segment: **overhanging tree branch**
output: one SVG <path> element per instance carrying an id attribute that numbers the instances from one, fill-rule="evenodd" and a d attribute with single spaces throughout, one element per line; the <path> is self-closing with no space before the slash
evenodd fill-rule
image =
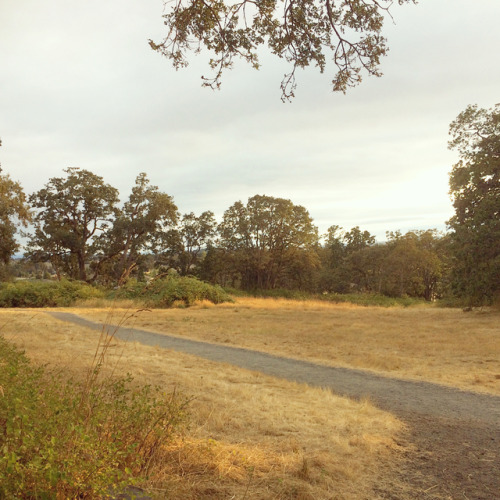
<path id="1" fill-rule="evenodd" d="M 257 52 L 261 46 L 267 46 L 271 53 L 289 62 L 293 68 L 284 77 L 281 83 L 282 100 L 289 100 L 294 96 L 296 69 L 314 64 L 323 73 L 329 54 L 336 69 L 332 79 L 332 90 L 343 92 L 361 82 L 363 72 L 375 76 L 382 76 L 379 69 L 380 58 L 387 53 L 386 40 L 381 34 L 385 15 L 391 16 L 390 11 L 392 0 L 216 0 L 172 0 L 164 5 L 169 10 L 162 16 L 168 33 L 160 43 L 149 41 L 151 48 L 171 60 L 176 70 L 188 65 L 188 52 L 200 53 L 203 47 L 211 54 L 209 66 L 216 73 L 210 77 L 202 76 L 202 85 L 215 89 L 220 87 L 224 70 L 232 67 L 234 58 L 239 57 L 258 69 L 260 65 Z M 416 3 L 416 0 L 398 0 L 398 4 Z"/>

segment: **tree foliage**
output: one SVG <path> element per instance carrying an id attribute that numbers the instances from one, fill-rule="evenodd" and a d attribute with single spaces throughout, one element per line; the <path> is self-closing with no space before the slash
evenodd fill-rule
<path id="1" fill-rule="evenodd" d="M 109 228 L 116 211 L 115 205 L 118 201 L 118 190 L 104 182 L 103 178 L 89 171 L 76 168 L 67 168 L 65 177 L 52 177 L 44 188 L 30 196 L 30 202 L 37 211 L 34 219 L 35 231 L 30 240 L 28 247 L 28 253 L 34 260 L 51 262 L 56 269 L 62 270 L 72 278 L 87 282 L 87 266 L 89 259 L 95 255 L 98 247 L 98 236 Z"/>
<path id="2" fill-rule="evenodd" d="M 326 252 L 324 259 L 326 264 L 322 279 L 322 285 L 326 290 L 343 293 L 354 290 L 361 291 L 370 290 L 371 286 L 367 277 L 371 272 L 368 265 L 367 258 L 370 262 L 375 253 L 366 251 L 375 244 L 375 237 L 367 231 L 363 231 L 357 226 L 348 231 L 344 231 L 339 225 L 333 225 L 327 229 L 325 248 Z"/>
<path id="3" fill-rule="evenodd" d="M 20 184 L 12 180 L 8 174 L 2 174 L 2 170 L 0 167 L 0 263 L 7 264 L 19 247 L 15 237 L 18 224 L 26 225 L 30 217 L 29 209 L 24 192 Z"/>
<path id="4" fill-rule="evenodd" d="M 403 235 L 398 231 L 388 233 L 388 253 L 385 264 L 385 275 L 382 282 L 383 286 L 380 291 L 388 295 L 395 296 L 408 295 L 414 297 L 421 297 L 428 301 L 433 299 L 440 294 L 439 285 L 446 268 L 444 252 L 446 248 L 441 237 L 436 230 L 427 230 L 425 231 L 410 231 Z"/>
<path id="5" fill-rule="evenodd" d="M 458 151 L 461 159 L 454 166 L 450 174 L 450 192 L 455 210 L 455 214 L 448 222 L 452 232 L 454 259 L 454 286 L 457 294 L 468 299 L 472 305 L 490 302 L 500 291 L 500 103 L 490 109 L 481 109 L 474 105 L 468 106 L 450 126 L 450 134 L 452 138 L 449 144 L 450 148 Z"/>
<path id="6" fill-rule="evenodd" d="M 211 246 L 216 233 L 217 224 L 213 212 L 206 211 L 197 216 L 192 212 L 183 215 L 177 227 L 173 228 L 165 234 L 162 245 L 162 249 L 160 259 L 161 264 L 174 269 L 182 276 L 186 276 L 190 274 L 196 274 L 203 255 L 207 248 Z"/>
<path id="7" fill-rule="evenodd" d="M 382 34 L 384 18 L 388 16 L 393 0 L 257 0 L 172 0 L 171 7 L 163 17 L 167 32 L 165 39 L 157 44 L 150 39 L 151 47 L 171 60 L 176 69 L 187 66 L 187 53 L 191 51 L 200 52 L 203 46 L 212 54 L 209 64 L 214 76 L 202 77 L 203 85 L 213 88 L 219 88 L 223 71 L 232 67 L 235 58 L 241 58 L 257 69 L 260 65 L 258 54 L 261 46 L 266 46 L 272 54 L 290 63 L 290 72 L 284 76 L 281 86 L 283 100 L 293 98 L 296 86 L 295 77 L 297 68 L 305 68 L 311 65 L 317 66 L 322 73 L 330 57 L 336 69 L 331 81 L 333 90 L 343 92 L 361 82 L 363 73 L 380 77 L 379 61 L 388 51 L 386 38 Z M 416 3 L 416 0 L 398 0 L 399 4 Z"/>
<path id="8" fill-rule="evenodd" d="M 242 288 L 274 288 L 285 282 L 293 280 L 297 272 L 292 269 L 300 263 L 301 272 L 309 272 L 318 262 L 315 256 L 305 257 L 310 252 L 314 253 L 318 240 L 317 230 L 308 212 L 304 207 L 293 204 L 290 200 L 261 195 L 257 195 L 249 199 L 246 207 L 240 200 L 232 205 L 224 214 L 223 220 L 219 227 L 220 243 L 224 255 L 229 256 L 228 263 L 238 273 Z"/>
<path id="9" fill-rule="evenodd" d="M 70 278 L 92 282 L 98 279 L 106 283 L 124 283 L 131 273 L 148 252 L 155 251 L 159 246 L 163 234 L 177 222 L 177 208 L 171 196 L 159 191 L 158 186 L 152 186 L 145 173 L 139 174 L 128 200 L 119 208 L 118 191 L 98 176 L 86 170 L 68 168 L 65 177 L 50 179 L 45 188 L 30 196 L 31 204 L 38 210 L 35 217 L 35 231 L 30 240 L 27 252 L 31 259 L 39 262 L 50 261 L 59 274 L 64 273 Z"/>
<path id="10" fill-rule="evenodd" d="M 101 236 L 99 252 L 101 256 L 94 267 L 102 267 L 99 271 L 103 272 L 105 264 L 108 268 L 107 273 L 112 280 L 120 282 L 125 282 L 145 253 L 153 251 L 160 246 L 161 236 L 176 223 L 178 218 L 177 209 L 172 197 L 165 193 L 159 191 L 158 186 L 152 186 L 145 173 L 141 173 L 137 177 L 130 196 L 121 209 L 116 211 L 116 216 L 110 229 Z"/>
<path id="11" fill-rule="evenodd" d="M 403 235 L 400 231 L 387 233 L 388 242 L 376 243 L 374 237 L 367 231 L 362 231 L 356 226 L 346 233 L 338 226 L 331 226 L 326 236 L 325 253 L 323 259 L 324 270 L 322 276 L 321 284 L 325 291 L 344 293 L 352 291 L 382 294 L 394 297 L 410 296 L 432 300 L 441 295 L 442 291 L 440 285 L 446 270 L 446 260 L 445 256 L 447 248 L 442 237 L 436 230 L 410 231 Z"/>
<path id="12" fill-rule="evenodd" d="M 5 267 L 9 262 L 11 258 L 19 248 L 19 246 L 15 238 L 18 225 L 26 226 L 30 218 L 30 213 L 25 194 L 20 184 L 12 180 L 9 175 L 3 173 L 0 165 L 0 267 L 0 278 L 4 276 Z M 2 146 L 2 142 L 0 138 L 0 147 Z"/>
<path id="13" fill-rule="evenodd" d="M 377 243 L 374 236 L 356 226 L 347 231 L 336 225 L 329 228 L 322 245 L 308 210 L 286 199 L 260 195 L 249 198 L 246 205 L 239 201 L 228 207 L 218 227 L 213 213 L 207 210 L 197 217 L 192 211 L 180 218 L 172 197 L 152 186 L 144 173 L 139 174 L 129 197 L 120 209 L 117 190 L 89 171 L 72 168 L 65 170 L 66 176 L 51 178 L 44 188 L 31 195 L 30 202 L 35 210 L 34 227 L 27 249 L 27 257 L 31 259 L 31 272 L 26 266 L 18 272 L 48 278 L 56 269 L 57 276 L 109 285 L 124 284 L 131 275 L 142 280 L 142 286 L 151 278 L 167 270 L 183 276 L 192 275 L 214 283 L 251 290 L 274 290 L 281 288 L 320 293 L 367 292 L 395 297 L 440 298 L 449 287 L 449 267 L 453 268 L 454 292 L 470 299 L 472 305 L 490 301 L 498 293 L 500 244 L 499 137 L 500 105 L 490 111 L 471 106 L 452 125 L 453 141 L 449 144 L 460 151 L 461 158 L 449 177 L 456 213 L 449 223 L 453 233 L 444 237 L 435 230 L 387 233 L 388 242 Z M 0 175 L 0 258 L 7 263 L 17 245 L 14 237 L 16 221 L 26 222 L 30 214 L 21 186 L 5 175 Z M 167 268 L 155 271 L 154 266 Z"/>

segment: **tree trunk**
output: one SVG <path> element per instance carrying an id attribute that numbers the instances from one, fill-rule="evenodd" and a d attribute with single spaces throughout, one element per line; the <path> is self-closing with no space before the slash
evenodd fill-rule
<path id="1" fill-rule="evenodd" d="M 79 279 L 82 281 L 87 281 L 86 268 L 85 255 L 83 252 L 79 252 L 81 253 L 78 253 L 78 259 Z"/>

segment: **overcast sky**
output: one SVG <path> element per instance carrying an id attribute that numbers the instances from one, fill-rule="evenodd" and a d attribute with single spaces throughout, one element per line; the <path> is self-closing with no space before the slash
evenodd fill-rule
<path id="1" fill-rule="evenodd" d="M 152 183 L 173 197 L 181 213 L 213 210 L 220 221 L 224 211 L 237 200 L 245 201 L 256 194 L 284 197 L 307 208 L 322 233 L 333 223 L 349 229 L 357 224 L 383 240 L 386 231 L 435 228 L 442 229 L 453 211 L 448 193 L 448 173 L 458 156 L 447 149 L 449 123 L 470 103 L 489 108 L 500 101 L 500 28 L 500 0 L 420 0 L 419 5 L 393 6 L 395 24 L 387 23 L 384 32 L 389 40 L 390 52 L 382 62 L 383 78 L 366 78 L 360 86 L 344 95 L 331 92 L 332 65 L 321 76 L 314 67 L 298 73 L 296 97 L 291 105 L 280 102 L 280 83 L 287 66 L 265 55 L 262 69 L 256 72 L 239 60 L 232 71 L 226 73 L 220 92 L 201 88 L 200 75 L 208 73 L 206 56 L 192 56 L 189 68 L 176 72 L 167 60 L 150 50 L 148 38 L 159 41 L 164 33 L 162 0 L 0 0 L 0 160 L 3 170 L 21 182 L 28 194 L 41 188 L 50 177 L 62 176 L 64 167 L 81 167 L 100 175 L 126 197 L 138 173 L 146 171 Z"/>

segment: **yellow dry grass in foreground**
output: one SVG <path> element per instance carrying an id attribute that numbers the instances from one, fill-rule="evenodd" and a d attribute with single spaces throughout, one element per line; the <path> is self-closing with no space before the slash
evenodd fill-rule
<path id="1" fill-rule="evenodd" d="M 187 309 L 141 311 L 127 322 L 130 326 L 211 342 L 224 343 L 327 364 L 371 370 L 391 376 L 426 380 L 466 389 L 500 394 L 500 313 L 496 311 L 476 311 L 465 313 L 460 310 L 431 307 L 397 308 L 365 307 L 325 302 L 238 298 L 235 303 L 216 306 L 204 304 Z M 127 311 L 117 307 L 111 317 L 107 310 L 80 308 L 72 311 L 95 321 L 118 321 Z"/>
<path id="2" fill-rule="evenodd" d="M 395 440 L 402 430 L 402 424 L 390 415 L 375 408 L 367 402 L 358 403 L 333 395 L 329 392 L 279 380 L 226 365 L 210 362 L 191 356 L 137 344 L 114 341 L 108 351 L 108 369 L 121 373 L 130 372 L 138 382 L 160 384 L 168 393 L 175 389 L 196 399 L 190 404 L 192 425 L 184 439 L 180 439 L 167 449 L 165 467 L 152 483 L 158 490 L 158 498 L 211 499 L 235 498 L 260 499 L 379 499 L 377 491 L 390 490 L 399 498 L 413 498 L 395 476 L 400 454 Z M 99 336 L 97 332 L 53 319 L 41 311 L 0 310 L 0 333 L 24 348 L 29 356 L 37 361 L 81 374 L 91 364 Z M 221 310 L 223 314 L 234 314 L 229 310 Z"/>

